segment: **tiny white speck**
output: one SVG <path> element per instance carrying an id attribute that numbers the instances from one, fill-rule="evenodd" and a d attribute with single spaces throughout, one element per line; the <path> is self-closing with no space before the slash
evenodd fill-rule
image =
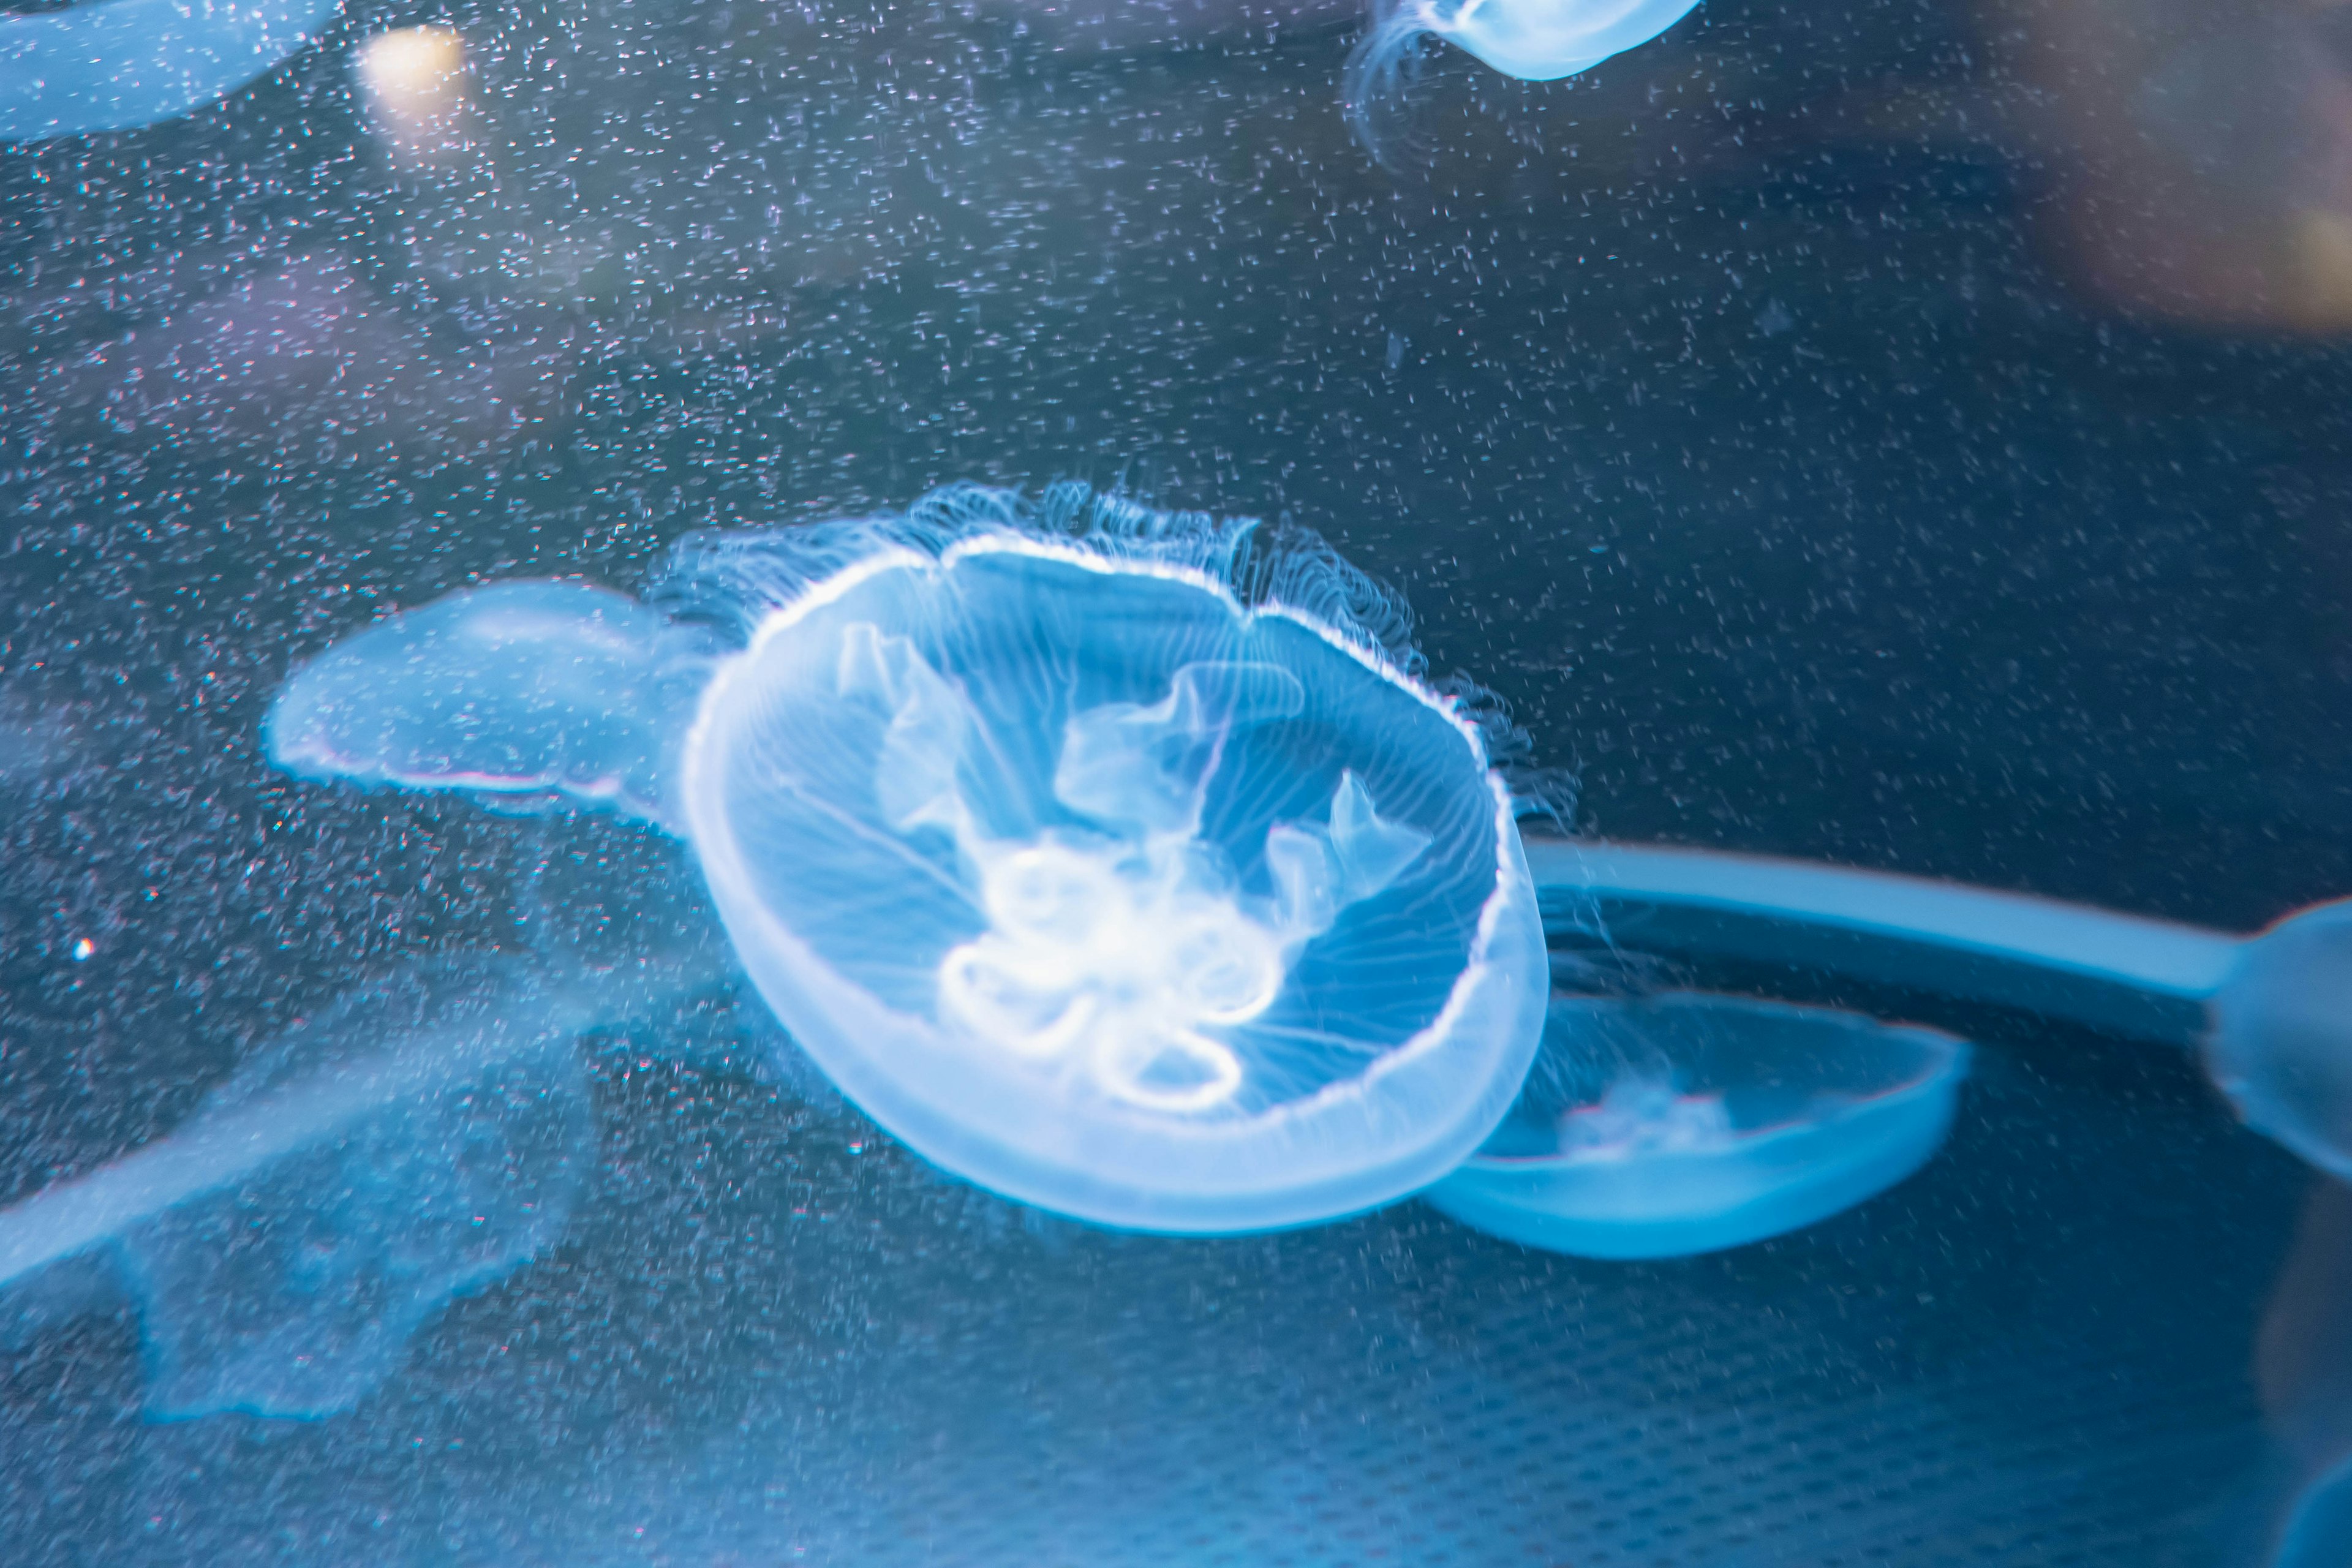
<path id="1" fill-rule="evenodd" d="M 91 939 L 85 938 L 77 939 L 72 947 L 71 952 L 72 959 L 78 963 L 87 961 L 94 954 L 95 945 Z"/>

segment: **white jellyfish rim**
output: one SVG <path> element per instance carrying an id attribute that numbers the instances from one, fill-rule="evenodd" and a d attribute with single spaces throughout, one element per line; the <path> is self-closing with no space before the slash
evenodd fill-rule
<path id="1" fill-rule="evenodd" d="M 1141 556 L 1112 556 L 1001 528 L 954 542 L 935 553 L 894 543 L 811 584 L 763 615 L 742 650 L 719 660 L 702 693 L 681 750 L 678 796 L 706 878 L 726 918 L 748 917 L 761 936 L 831 974 L 834 970 L 766 907 L 755 889 L 730 824 L 710 806 L 706 775 L 730 690 L 774 640 L 875 577 L 898 569 L 944 574 L 963 561 L 993 553 L 1055 561 L 1102 576 L 1144 576 L 1172 582 L 1212 595 L 1245 626 L 1264 617 L 1289 621 L 1447 722 L 1468 749 L 1492 798 L 1492 890 L 1483 902 L 1467 958 L 1436 1015 L 1414 1034 L 1348 1077 L 1308 1094 L 1244 1116 L 1193 1121 L 1129 1111 L 1107 1113 L 1173 1141 L 1238 1146 L 1322 1112 L 1420 1063 L 1452 1037 L 1493 973 L 1503 925 L 1533 893 L 1517 842 L 1512 799 L 1487 755 L 1483 737 L 1454 700 L 1432 690 L 1383 657 L 1309 614 L 1278 601 L 1249 605 L 1221 577 L 1194 566 Z M 1255 1182 L 1207 1190 L 1187 1187 L 1185 1196 L 1221 1200 L 1274 1190 L 1312 1190 L 1344 1179 L 1357 1169 L 1377 1170 L 1409 1161 L 1431 1145 L 1459 1142 L 1465 1155 L 1490 1133 L 1517 1094 L 1516 1078 L 1470 1128 L 1439 1118 L 1423 1135 L 1385 1145 L 1377 1157 L 1357 1163 L 1325 1157 L 1310 1162 L 1279 1183 Z M 882 1011 L 926 1031 L 936 1026 L 851 987 Z M 1407 1194 L 1415 1182 L 1353 1207 L 1368 1207 Z"/>

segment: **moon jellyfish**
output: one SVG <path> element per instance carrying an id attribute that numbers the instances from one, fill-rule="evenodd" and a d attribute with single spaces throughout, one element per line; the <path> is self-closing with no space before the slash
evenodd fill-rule
<path id="1" fill-rule="evenodd" d="M 0 1212 L 0 1290 L 89 1255 L 110 1255 L 140 1307 L 149 1377 L 148 1413 L 173 1419 L 234 1409 L 268 1416 L 317 1417 L 352 1406 L 397 1366 L 410 1334 L 451 1299 L 495 1283 L 549 1245 L 562 1229 L 593 1150 L 572 1037 L 584 1028 L 629 1017 L 666 984 L 654 975 L 583 972 L 563 981 L 510 960 L 457 960 L 419 966 L 352 992 L 252 1056 L 180 1129 L 94 1173 L 61 1183 Z"/>
<path id="2" fill-rule="evenodd" d="M 1230 1232 L 1309 1223 L 1391 1202 L 1439 1177 L 1476 1147 L 1507 1109 L 1540 1035 L 1548 960 L 1507 789 L 1492 769 L 1479 715 L 1423 685 L 1400 607 L 1309 535 L 1148 511 L 1065 485 L 1036 504 L 976 487 L 937 492 L 905 515 L 685 542 L 651 596 L 674 620 L 560 584 L 476 591 L 369 629 L 291 679 L 268 721 L 272 758 L 307 774 L 465 790 L 552 790 L 671 824 L 691 842 L 740 962 L 801 1047 L 864 1110 L 935 1164 L 998 1193 L 1106 1225 L 1175 1232 Z M 743 646 L 702 666 L 700 626 L 735 626 Z M 530 637 L 474 635 L 518 611 L 538 618 Z"/>
<path id="3" fill-rule="evenodd" d="M 341 0 L 89 0 L 63 7 L 0 16 L 0 141 L 31 140 L 135 128 L 178 118 L 249 84 L 298 50 L 335 15 Z"/>
<path id="4" fill-rule="evenodd" d="M 1532 1247 L 1599 1258 L 1651 1258 L 1733 1247 L 1811 1225 L 1864 1201 L 1915 1173 L 1947 1135 L 1969 1054 L 1964 1043 L 1933 1029 L 1887 1026 L 1851 1013 L 1684 992 L 1630 1001 L 1562 997 L 1552 1004 L 1543 1051 L 1511 1113 L 1474 1158 L 1423 1195 L 1438 1208 L 1473 1226 Z"/>
<path id="5" fill-rule="evenodd" d="M 1445 39 L 1504 74 L 1528 80 L 1551 80 L 1577 74 L 1664 34 L 1693 8 L 1697 0 L 1379 0 L 1373 24 L 1353 49 L 1346 66 L 1345 88 L 1349 116 L 1361 139 L 1378 153 L 1380 142 L 1370 121 L 1375 108 L 1399 92 L 1424 34 Z"/>

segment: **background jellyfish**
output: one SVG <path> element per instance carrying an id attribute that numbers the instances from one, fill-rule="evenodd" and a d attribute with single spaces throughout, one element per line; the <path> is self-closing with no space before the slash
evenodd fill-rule
<path id="1" fill-rule="evenodd" d="M 1476 719 L 1420 684 L 1400 606 L 1307 535 L 1255 544 L 1250 526 L 1150 512 L 1061 486 L 1036 507 L 978 488 L 940 491 L 900 517 L 687 542 L 656 590 L 676 624 L 572 586 L 529 584 L 463 596 L 367 631 L 291 679 L 268 720 L 271 756 L 297 773 L 431 787 L 561 794 L 683 825 L 743 966 L 803 1049 L 866 1110 L 935 1163 L 997 1192 L 1105 1224 L 1186 1233 L 1302 1225 L 1389 1202 L 1440 1176 L 1473 1149 L 1506 1110 L 1536 1047 L 1546 991 L 1545 948 L 1511 811 Z M 698 622 L 740 626 L 749 645 L 717 662 L 689 713 L 678 692 L 698 671 Z M 533 619 L 530 637 L 473 635 L 516 612 Z M 573 679 L 575 656 L 619 661 Z"/>
<path id="2" fill-rule="evenodd" d="M 0 1291 L 16 1290 L 40 1310 L 44 1276 L 94 1255 L 108 1257 L 141 1307 L 152 1416 L 186 1417 L 231 1409 L 271 1416 L 319 1417 L 353 1405 L 398 1365 L 410 1333 L 453 1297 L 495 1283 L 551 1243 L 562 1229 L 593 1148 L 572 1037 L 588 1027 L 631 1018 L 686 979 L 660 970 L 559 971 L 553 963 L 483 957 L 425 963 L 353 990 L 261 1049 L 173 1133 L 90 1173 L 60 1183 L 0 1212 Z"/>
<path id="3" fill-rule="evenodd" d="M 60 8 L 0 16 L 0 141 L 32 140 L 133 128 L 175 119 L 247 85 L 299 49 L 337 11 L 341 0 L 91 0 Z"/>
<path id="4" fill-rule="evenodd" d="M 1374 119 L 1404 85 L 1423 35 L 1434 35 L 1465 50 L 1500 72 L 1527 80 L 1551 80 L 1576 74 L 1664 34 L 1693 8 L 1697 0 L 1377 0 L 1373 24 L 1354 47 L 1346 65 L 1345 96 L 1349 121 L 1368 148 L 1381 156 L 1382 140 Z"/>
<path id="5" fill-rule="evenodd" d="M 1948 1130 L 1969 1053 L 1964 1043 L 1934 1030 L 1886 1026 L 1855 1014 L 1684 992 L 1630 1001 L 1564 996 L 1553 1002 L 1541 1056 L 1510 1116 L 1474 1157 L 1424 1196 L 1464 1223 L 1517 1242 L 1582 1256 L 1627 1259 L 1675 1256 L 1732 1247 L 1811 1225 L 1864 1201 L 1913 1173 L 1934 1153 Z"/>

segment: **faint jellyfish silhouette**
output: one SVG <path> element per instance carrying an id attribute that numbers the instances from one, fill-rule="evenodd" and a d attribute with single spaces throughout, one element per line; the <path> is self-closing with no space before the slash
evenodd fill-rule
<path id="1" fill-rule="evenodd" d="M 1527 80 L 1550 80 L 1574 75 L 1663 35 L 1693 8 L 1697 0 L 1376 0 L 1373 23 L 1351 51 L 1345 68 L 1344 89 L 1349 120 L 1365 146 L 1385 163 L 1387 141 L 1376 121 L 1381 112 L 1406 85 L 1424 35 L 1441 37 L 1502 73 Z"/>
<path id="2" fill-rule="evenodd" d="M 23 1283 L 37 1311 L 46 1273 L 87 1274 L 86 1258 L 110 1256 L 142 1310 L 151 1415 L 172 1419 L 234 1409 L 268 1416 L 319 1417 L 354 1405 L 398 1366 L 413 1331 L 453 1298 L 493 1285 L 551 1243 L 562 1227 L 593 1152 L 573 1037 L 585 1029 L 632 1018 L 688 982 L 685 973 L 655 968 L 555 974 L 552 963 L 475 955 L 424 963 L 354 989 L 261 1049 L 173 1132 L 92 1173 L 59 1183 L 0 1212 L 0 1290 Z"/>
<path id="3" fill-rule="evenodd" d="M 861 1108 L 936 1164 L 1001 1194 L 1108 1225 L 1175 1232 L 1230 1232 L 1310 1223 L 1389 1203 L 1439 1177 L 1477 1145 L 1508 1107 L 1540 1034 L 1548 961 L 1507 789 L 1491 769 L 1480 716 L 1423 685 L 1401 605 L 1305 533 L 1257 542 L 1249 525 L 1154 512 L 1063 485 L 1036 503 L 972 486 L 936 492 L 904 515 L 685 542 L 653 594 L 675 621 L 579 586 L 522 584 L 461 595 L 362 633 L 290 679 L 268 721 L 272 758 L 299 773 L 484 792 L 557 792 L 680 827 L 693 847 L 740 961 L 798 1043 Z M 475 635 L 520 607 L 547 619 L 530 637 Z M 748 645 L 709 665 L 703 639 L 711 622 L 736 626 Z M 588 677 L 560 668 L 589 647 Z"/>
<path id="4" fill-rule="evenodd" d="M 0 16 L 0 142 L 35 140 L 135 128 L 179 118 L 249 84 L 300 48 L 332 19 L 341 0 L 89 0 L 60 8 Z"/>
<path id="5" fill-rule="evenodd" d="M 1668 993 L 1634 1001 L 1562 996 L 1553 1002 L 1543 1050 L 1512 1113 L 1473 1159 L 1423 1195 L 1436 1207 L 1472 1226 L 1527 1245 L 1580 1256 L 1632 1260 L 1729 1248 L 1811 1225 L 1866 1200 L 1912 1174 L 1934 1153 L 1948 1131 L 1969 1056 L 1966 1044 L 1935 1030 L 1890 1025 L 1841 1011 L 1693 993 Z"/>

